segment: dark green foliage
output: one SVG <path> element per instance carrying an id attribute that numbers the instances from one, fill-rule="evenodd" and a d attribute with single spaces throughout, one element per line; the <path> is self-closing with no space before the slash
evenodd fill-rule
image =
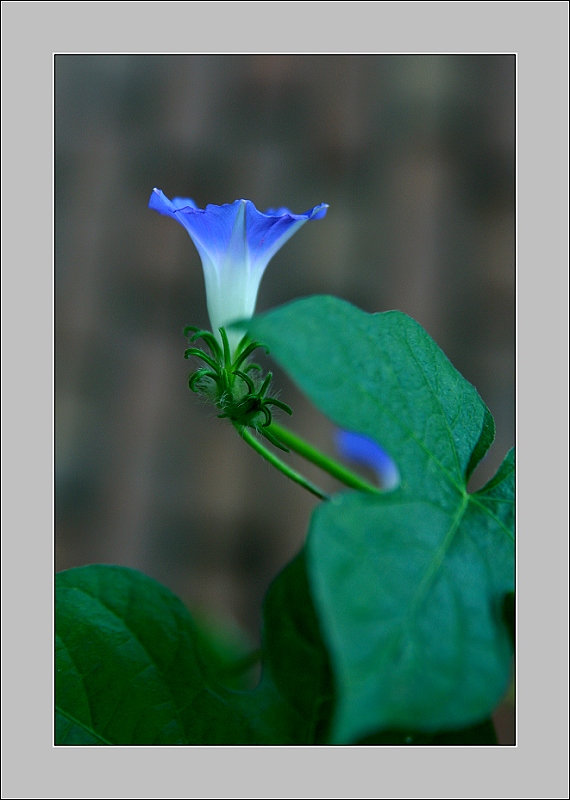
<path id="1" fill-rule="evenodd" d="M 332 663 L 338 697 L 331 739 L 337 742 L 356 741 L 379 730 L 410 729 L 428 733 L 477 725 L 487 719 L 508 687 L 512 646 L 502 615 L 504 596 L 514 590 L 514 550 L 513 527 L 514 460 L 512 451 L 493 480 L 476 494 L 467 494 L 466 482 L 494 439 L 493 419 L 474 388 L 458 373 L 433 340 L 416 322 L 398 311 L 369 315 L 334 297 L 313 297 L 282 307 L 251 322 L 250 333 L 266 342 L 271 352 L 318 408 L 339 426 L 368 436 L 383 446 L 397 463 L 402 482 L 396 490 L 377 497 L 359 492 L 344 493 L 315 509 L 307 543 L 307 566 L 313 598 Z"/>
<path id="2" fill-rule="evenodd" d="M 267 673 L 256 690 L 244 693 L 228 690 L 219 683 L 216 668 L 208 672 L 208 660 L 202 657 L 204 631 L 198 631 L 187 609 L 169 590 L 138 572 L 120 567 L 94 565 L 59 573 L 56 578 L 56 743 L 61 744 L 115 744 L 134 745 L 298 743 L 302 728 L 298 714 L 280 697 Z"/>
<path id="3" fill-rule="evenodd" d="M 371 316 L 336 298 L 317 297 L 295 302 L 252 321 L 249 332 L 264 343 L 318 408 L 339 426 L 370 437 L 383 446 L 397 463 L 402 482 L 395 490 L 379 494 L 357 491 L 343 492 L 315 508 L 305 548 L 271 584 L 264 606 L 260 683 L 252 689 L 251 667 L 257 656 L 194 620 L 171 591 L 131 569 L 99 565 L 61 572 L 56 579 L 57 680 L 56 743 L 61 744 L 293 744 L 448 745 L 497 744 L 490 716 L 509 685 L 514 633 L 514 456 L 511 450 L 493 479 L 475 494 L 467 493 L 466 482 L 494 439 L 494 421 L 479 396 L 419 325 L 399 311 Z"/>
<path id="4" fill-rule="evenodd" d="M 286 567 L 270 588 L 264 606 L 264 647 L 268 666 L 275 682 L 281 692 L 309 723 L 309 738 L 311 742 L 323 741 L 327 733 L 333 708 L 333 683 L 328 654 L 323 643 L 318 622 L 311 598 L 306 572 L 305 554 L 302 552 Z"/>

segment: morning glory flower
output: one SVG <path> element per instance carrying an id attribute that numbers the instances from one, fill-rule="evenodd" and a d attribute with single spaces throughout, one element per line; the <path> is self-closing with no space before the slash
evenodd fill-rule
<path id="1" fill-rule="evenodd" d="M 302 214 L 295 214 L 285 208 L 271 209 L 261 214 L 251 201 L 240 199 L 231 204 L 210 205 L 200 210 L 192 199 L 176 197 L 170 200 L 156 187 L 150 196 L 149 207 L 176 220 L 187 230 L 200 255 L 205 279 L 208 312 L 214 334 L 219 337 L 218 329 L 238 320 L 251 318 L 254 314 L 259 286 L 265 270 L 271 258 L 307 220 L 323 218 L 329 205 L 321 204 Z M 242 336 L 229 330 L 228 335 L 233 350 Z"/>
<path id="2" fill-rule="evenodd" d="M 376 474 L 380 487 L 385 490 L 395 489 L 399 485 L 400 479 L 398 468 L 392 459 L 381 446 L 372 439 L 364 435 L 344 430 L 337 430 L 336 435 L 336 445 L 339 452 L 346 459 L 373 469 Z"/>

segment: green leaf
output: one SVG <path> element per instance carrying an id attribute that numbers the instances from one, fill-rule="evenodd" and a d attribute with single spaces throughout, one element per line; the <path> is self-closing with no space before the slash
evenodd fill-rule
<path id="1" fill-rule="evenodd" d="M 458 373 L 437 345 L 417 323 L 398 311 L 370 315 L 334 297 L 312 297 L 284 306 L 252 321 L 248 331 L 271 347 L 271 353 L 321 411 L 340 427 L 367 435 L 387 450 L 398 466 L 402 481 L 395 491 L 377 496 L 356 492 L 341 494 L 315 509 L 307 542 L 307 567 L 316 610 L 331 659 L 338 700 L 331 737 L 333 742 L 351 742 L 383 730 L 397 729 L 430 732 L 465 729 L 486 721 L 508 687 L 512 649 L 502 610 L 505 595 L 514 590 L 514 539 L 513 535 L 514 457 L 510 453 L 494 479 L 476 494 L 467 494 L 466 482 L 492 442 L 494 431 L 491 415 L 474 388 Z"/>
<path id="2" fill-rule="evenodd" d="M 218 682 L 219 658 L 204 657 L 204 632 L 198 630 L 183 603 L 166 588 L 138 572 L 120 567 L 96 565 L 66 571 L 56 575 L 56 744 L 178 745 L 183 744 L 297 744 L 304 731 L 299 715 L 276 690 L 269 671 L 265 672 L 258 688 L 250 692 L 233 692 Z"/>
<path id="3" fill-rule="evenodd" d="M 306 572 L 305 554 L 302 550 L 299 555 L 285 567 L 269 588 L 264 605 L 264 630 L 263 643 L 264 659 L 280 692 L 297 710 L 307 722 L 307 743 L 324 742 L 330 725 L 334 696 L 332 674 L 328 654 L 323 642 L 317 617 L 313 605 Z"/>

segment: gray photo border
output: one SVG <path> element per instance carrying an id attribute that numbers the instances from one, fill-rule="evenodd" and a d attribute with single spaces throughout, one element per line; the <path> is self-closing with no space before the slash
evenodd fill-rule
<path id="1" fill-rule="evenodd" d="M 435 797 L 567 797 L 568 691 L 568 345 L 568 4 L 564 2 L 286 2 L 264 3 L 163 2 L 3 2 L 3 38 L 3 652 L 3 798 L 198 797 Z M 54 748 L 52 744 L 52 494 L 53 458 L 52 71 L 53 53 L 261 52 L 314 53 L 517 53 L 518 78 L 517 440 L 518 450 L 518 745 L 500 748 L 390 748 L 367 747 L 269 748 L 210 747 Z"/>

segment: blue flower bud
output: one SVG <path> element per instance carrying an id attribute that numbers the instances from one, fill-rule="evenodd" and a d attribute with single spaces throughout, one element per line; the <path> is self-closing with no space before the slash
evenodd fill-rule
<path id="1" fill-rule="evenodd" d="M 338 430 L 336 434 L 336 445 L 341 456 L 355 463 L 371 468 L 376 473 L 379 484 L 382 489 L 389 490 L 396 488 L 400 482 L 399 472 L 395 463 L 385 450 L 374 440 L 364 435 L 344 430 Z"/>

